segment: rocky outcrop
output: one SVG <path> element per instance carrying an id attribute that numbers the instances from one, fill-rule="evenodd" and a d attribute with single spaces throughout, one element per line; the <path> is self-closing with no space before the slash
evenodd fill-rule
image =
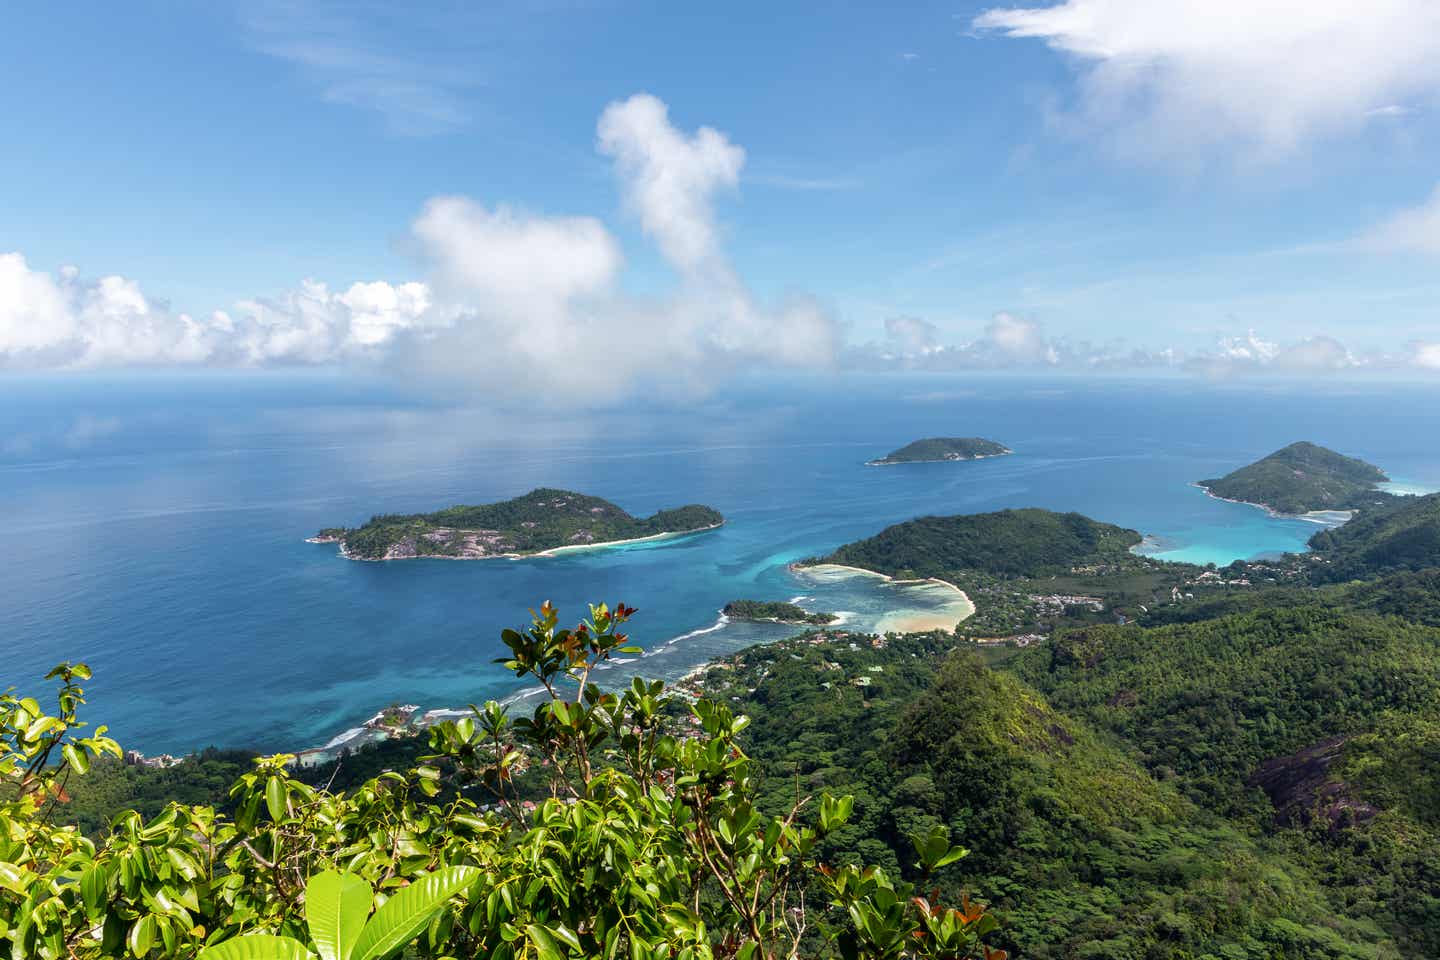
<path id="1" fill-rule="evenodd" d="M 1350 784 L 1331 776 L 1330 769 L 1342 755 L 1347 736 L 1326 739 L 1289 755 L 1272 758 L 1261 763 L 1246 782 L 1265 791 L 1276 810 L 1276 822 L 1282 826 L 1305 825 L 1319 819 L 1326 821 L 1331 831 L 1372 819 L 1380 810 L 1358 797 Z"/>

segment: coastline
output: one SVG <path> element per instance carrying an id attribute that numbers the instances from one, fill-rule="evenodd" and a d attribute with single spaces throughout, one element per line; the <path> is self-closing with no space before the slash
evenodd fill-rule
<path id="1" fill-rule="evenodd" d="M 1263 510 L 1268 516 L 1277 519 L 1299 520 L 1327 526 L 1337 526 L 1342 525 L 1354 517 L 1357 511 L 1353 510 L 1315 510 L 1297 514 L 1281 512 L 1266 504 L 1224 497 L 1214 493 L 1197 480 L 1188 485 L 1200 489 L 1208 497 L 1222 502 L 1245 505 Z"/>
<path id="2" fill-rule="evenodd" d="M 552 557 L 563 553 L 606 548 L 630 544 L 677 538 L 714 530 L 724 525 L 726 521 L 722 520 L 716 524 L 684 531 L 667 531 L 643 537 L 591 543 L 563 545 L 532 552 L 509 552 L 475 556 L 455 556 L 439 554 L 419 554 L 401 557 L 366 557 L 354 556 L 348 551 L 340 538 L 311 537 L 304 539 L 306 543 L 326 544 L 340 543 L 339 553 L 344 559 L 362 562 L 384 562 L 410 560 L 433 560 L 480 561 L 502 559 L 520 560 L 541 557 Z"/>
<path id="3" fill-rule="evenodd" d="M 556 556 L 563 553 L 605 548 L 629 544 L 671 539 L 715 530 L 724 525 L 723 521 L 704 527 L 681 531 L 667 531 L 644 537 L 584 544 L 564 545 L 533 553 L 506 555 L 516 559 Z M 488 559 L 487 558 L 461 558 L 459 559 Z"/>
<path id="4" fill-rule="evenodd" d="M 953 613 L 934 613 L 887 617 L 878 623 L 876 632 L 882 634 L 889 632 L 902 633 L 936 630 L 954 630 L 957 624 L 973 615 L 975 611 L 975 604 L 964 590 L 955 584 L 937 577 L 910 579 L 899 579 L 869 569 L 836 563 L 822 563 L 803 567 L 793 564 L 789 567 L 793 573 L 803 576 L 803 571 L 840 570 L 862 574 L 898 585 L 932 584 L 948 589 L 958 596 L 957 603 L 963 604 L 965 613 L 952 619 Z"/>
<path id="5" fill-rule="evenodd" d="M 910 460 L 892 460 L 885 458 L 868 461 L 863 465 L 870 466 L 902 465 L 916 463 L 942 463 L 967 462 L 1013 455 L 1013 450 L 1007 449 L 1000 453 L 975 455 L 967 457 L 950 457 Z"/>
<path id="6" fill-rule="evenodd" d="M 840 564 L 819 564 L 804 568 L 789 564 L 792 574 L 803 576 L 803 571 L 827 569 L 853 574 L 860 574 L 898 585 L 923 586 L 944 590 L 955 597 L 949 610 L 924 613 L 900 610 L 881 619 L 872 632 L 876 634 L 928 632 L 934 630 L 953 630 L 959 622 L 974 614 L 975 606 L 965 591 L 951 582 L 938 578 L 898 579 L 872 570 Z M 393 730 L 368 723 L 341 731 L 321 745 L 294 751 L 297 763 L 308 766 L 332 761 L 343 751 L 394 738 L 421 735 L 425 729 L 444 720 L 469 715 L 467 710 L 450 707 L 415 709 L 410 726 L 402 730 Z M 703 677 L 713 666 L 732 654 L 711 657 L 689 669 L 669 683 L 674 686 Z M 835 623 L 815 625 L 782 621 L 758 621 L 796 628 L 795 637 L 803 632 L 841 629 L 848 618 L 843 613 Z M 664 647 L 699 633 L 707 633 L 723 626 L 731 620 L 721 611 L 717 624 L 670 639 Z M 536 687 L 517 691 L 501 701 L 505 705 L 544 690 Z M 650 540 L 665 536 L 680 536 L 684 533 L 654 535 L 641 539 Z M 618 541 L 605 544 L 583 545 L 588 548 L 635 541 Z"/>

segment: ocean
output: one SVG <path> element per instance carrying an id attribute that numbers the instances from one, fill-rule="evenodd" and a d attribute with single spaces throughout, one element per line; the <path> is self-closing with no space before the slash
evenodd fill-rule
<path id="1" fill-rule="evenodd" d="M 500 629 L 528 623 L 527 609 L 551 599 L 570 622 L 599 600 L 638 607 L 631 633 L 650 655 L 615 668 L 672 678 L 715 656 L 794 631 L 783 626 L 726 622 L 718 610 L 731 599 L 805 599 L 810 608 L 842 611 L 849 627 L 873 629 L 900 610 L 923 611 L 951 601 L 945 593 L 858 577 L 806 578 L 787 565 L 914 516 L 1033 506 L 1075 511 L 1140 530 L 1161 556 L 1206 564 L 1300 549 L 1319 526 L 1208 498 L 1191 482 L 1217 476 L 1295 440 L 1308 439 L 1378 463 L 1406 490 L 1440 490 L 1440 388 L 1430 385 L 1137 382 L 974 376 L 815 377 L 777 384 L 742 381 L 707 399 L 592 413 L 498 411 L 488 404 L 418 395 L 404 387 L 325 374 L 204 374 L 0 379 L 0 542 L 6 566 L 0 591 L 0 684 L 40 693 L 43 674 L 60 659 L 87 660 L 95 671 L 87 712 L 129 748 L 177 753 L 213 745 L 280 751 L 323 745 L 394 701 L 439 708 L 512 695 L 521 684 L 498 665 Z M 729 522 L 718 530 L 683 538 L 529 560 L 349 562 L 331 546 L 304 542 L 321 526 L 359 524 L 374 513 L 419 511 L 513 497 L 538 485 L 568 488 L 609 498 L 636 515 L 696 501 L 722 510 Z M 1015 455 L 976 462 L 867 467 L 863 462 L 919 437 L 984 435 L 1013 447 Z"/>

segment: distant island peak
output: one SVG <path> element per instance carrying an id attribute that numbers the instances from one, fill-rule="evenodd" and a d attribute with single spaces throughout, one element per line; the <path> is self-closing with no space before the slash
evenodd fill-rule
<path id="1" fill-rule="evenodd" d="M 1198 481 L 1197 485 L 1216 498 L 1258 506 L 1280 515 L 1300 515 L 1320 511 L 1351 511 L 1387 500 L 1390 495 L 1378 490 L 1376 485 L 1389 479 L 1382 469 L 1365 461 L 1344 455 L 1309 441 L 1299 441 L 1220 478 Z"/>
<path id="2" fill-rule="evenodd" d="M 878 459 L 867 461 L 868 465 L 887 465 L 905 463 L 975 460 L 1011 454 L 1012 450 L 995 441 L 977 437 L 937 437 L 916 440 Z"/>
<path id="3" fill-rule="evenodd" d="M 724 523 L 724 516 L 708 506 L 694 504 L 658 512 L 647 518 L 636 518 L 609 500 L 556 488 L 539 488 L 512 500 L 480 505 L 458 505 L 430 513 L 377 515 L 357 528 L 330 527 L 322 529 L 309 542 L 340 544 L 342 554 L 350 559 L 383 560 L 418 558 L 478 559 L 533 556 L 553 552 L 654 539 L 712 529 Z"/>

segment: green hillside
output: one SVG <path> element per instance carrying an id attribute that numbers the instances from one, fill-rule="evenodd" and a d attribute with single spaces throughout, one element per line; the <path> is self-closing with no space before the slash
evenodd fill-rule
<path id="1" fill-rule="evenodd" d="M 888 527 L 877 535 L 841 547 L 821 561 L 856 566 L 900 578 L 944 576 L 952 571 L 971 570 L 1007 576 L 1035 576 L 1069 571 L 1076 566 L 1131 561 L 1130 549 L 1142 540 L 1138 532 L 1095 521 L 1076 513 L 1059 513 L 1036 508 L 1028 508 L 973 515 L 923 517 Z"/>
<path id="2" fill-rule="evenodd" d="M 473 558 L 533 553 L 556 548 L 707 529 L 723 522 L 723 516 L 709 507 L 693 505 L 662 511 L 641 520 L 605 499 L 563 490 L 542 488 L 504 502 L 472 506 L 461 505 L 430 513 L 377 515 L 359 528 L 326 528 L 316 539 L 341 543 L 347 555 L 365 559 L 399 559 L 422 556 Z"/>
<path id="3" fill-rule="evenodd" d="M 1346 915 L 1319 876 L 1279 845 L 1269 844 L 1187 800 L 1181 779 L 1156 776 L 1123 746 L 1081 719 L 1055 709 L 1042 694 L 1010 675 L 985 668 L 971 653 L 948 654 L 934 638 L 894 637 L 880 650 L 830 633 L 826 642 L 793 641 L 745 651 L 706 675 L 707 694 L 734 698 L 753 722 L 742 739 L 766 773 L 763 801 L 778 810 L 798 793 L 843 792 L 856 798 L 853 821 L 828 841 L 835 854 L 900 869 L 909 854 L 909 834 L 943 826 L 972 853 L 935 879 L 942 892 L 969 890 L 988 899 L 1000 920 L 999 941 L 1022 957 L 1226 958 L 1383 957 L 1390 936 L 1371 920 Z"/>
<path id="4" fill-rule="evenodd" d="M 1357 509 L 1386 499 L 1387 495 L 1375 492 L 1375 485 L 1388 479 L 1382 470 L 1364 461 L 1345 456 L 1310 442 L 1297 442 L 1221 478 L 1199 481 L 1199 485 L 1217 497 L 1260 505 L 1283 514 L 1299 514 L 1311 511 Z"/>
<path id="5" fill-rule="evenodd" d="M 1323 580 L 1349 580 L 1399 571 L 1415 571 L 1440 566 L 1440 493 L 1419 497 L 1394 497 L 1384 504 L 1368 508 L 1342 526 L 1318 533 L 1310 540 L 1310 546 L 1325 562 L 1317 568 L 1316 576 Z"/>

